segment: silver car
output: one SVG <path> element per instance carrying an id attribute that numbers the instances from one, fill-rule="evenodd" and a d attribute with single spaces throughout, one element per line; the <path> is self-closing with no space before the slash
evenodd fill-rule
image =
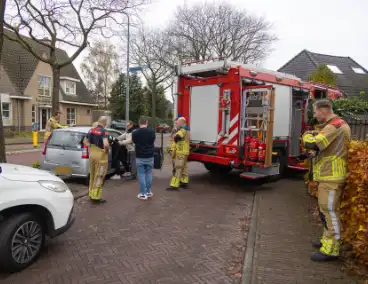
<path id="1" fill-rule="evenodd" d="M 44 149 L 41 155 L 40 164 L 40 169 L 49 171 L 61 176 L 85 178 L 87 184 L 89 180 L 89 154 L 88 147 L 83 145 L 83 141 L 92 127 L 71 127 L 69 128 L 58 129 L 54 130 L 47 144 L 44 145 Z M 115 170 L 112 166 L 112 158 L 111 147 L 109 153 L 109 158 L 107 175 L 114 174 Z M 114 129 L 106 129 L 109 135 L 115 138 L 121 135 L 122 133 Z"/>

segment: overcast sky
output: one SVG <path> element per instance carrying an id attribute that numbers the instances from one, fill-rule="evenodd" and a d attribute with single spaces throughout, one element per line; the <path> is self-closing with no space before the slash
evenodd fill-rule
<path id="1" fill-rule="evenodd" d="M 273 32 L 278 36 L 279 41 L 273 45 L 274 51 L 262 65 L 269 69 L 276 70 L 302 50 L 307 49 L 313 52 L 342 56 L 349 56 L 368 69 L 368 26 L 367 22 L 368 0 L 253 0 L 228 0 L 220 2 L 226 2 L 232 4 L 240 9 L 245 9 L 254 15 L 263 16 L 274 25 Z M 184 4 L 191 5 L 206 0 L 152 0 L 153 4 L 148 7 L 142 16 L 145 24 L 155 27 L 164 27 L 171 17 L 177 5 Z M 81 55 L 75 63 L 78 67 L 83 58 Z"/>

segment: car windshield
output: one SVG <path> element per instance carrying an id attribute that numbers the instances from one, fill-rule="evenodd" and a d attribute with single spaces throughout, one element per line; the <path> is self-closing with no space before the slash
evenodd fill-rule
<path id="1" fill-rule="evenodd" d="M 55 131 L 52 135 L 50 141 L 49 140 L 48 146 L 53 146 L 67 148 L 76 148 L 81 149 L 83 140 L 86 135 L 85 133 L 68 131 Z"/>

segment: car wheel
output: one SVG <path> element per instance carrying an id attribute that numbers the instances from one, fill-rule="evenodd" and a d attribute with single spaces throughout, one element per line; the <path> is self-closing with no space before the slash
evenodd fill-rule
<path id="1" fill-rule="evenodd" d="M 14 215 L 4 220 L 0 227 L 0 270 L 13 273 L 13 272 L 17 272 L 22 270 L 34 262 L 41 252 L 45 241 L 45 227 L 37 217 L 31 213 L 20 213 L 22 214 Z"/>
<path id="2" fill-rule="evenodd" d="M 116 129 L 116 127 L 113 123 L 111 126 L 111 128 Z"/>

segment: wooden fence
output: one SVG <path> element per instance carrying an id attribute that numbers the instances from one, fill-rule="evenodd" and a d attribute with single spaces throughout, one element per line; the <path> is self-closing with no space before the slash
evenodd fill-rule
<path id="1" fill-rule="evenodd" d="M 350 126 L 351 127 L 352 139 L 357 140 L 361 140 L 368 139 L 368 119 L 366 116 L 362 118 L 356 117 L 344 117 L 345 120 Z"/>

